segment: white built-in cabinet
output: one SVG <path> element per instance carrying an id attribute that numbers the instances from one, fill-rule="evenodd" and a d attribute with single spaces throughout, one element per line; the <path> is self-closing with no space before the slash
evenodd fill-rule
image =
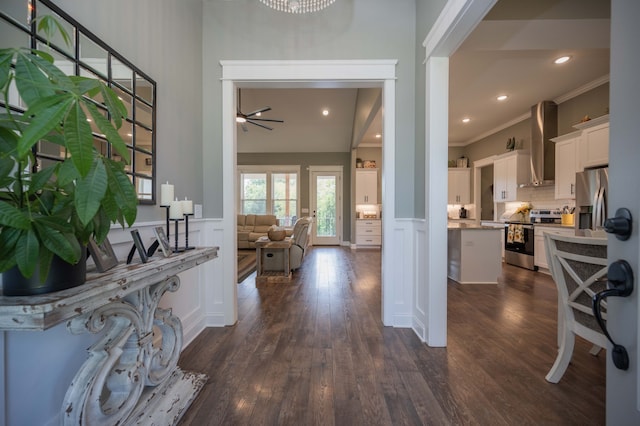
<path id="1" fill-rule="evenodd" d="M 471 204 L 470 178 L 471 174 L 471 168 L 448 168 L 448 204 Z"/>
<path id="2" fill-rule="evenodd" d="M 356 197 L 355 204 L 377 204 L 378 173 L 377 169 L 356 169 Z"/>
<path id="3" fill-rule="evenodd" d="M 575 199 L 575 188 L 576 172 L 581 171 L 581 161 L 579 161 L 579 147 L 581 140 L 581 132 L 577 131 L 569 134 L 550 139 L 556 143 L 555 148 L 555 199 Z"/>
<path id="4" fill-rule="evenodd" d="M 518 201 L 518 191 L 521 184 L 526 184 L 530 183 L 530 156 L 528 151 L 517 150 L 498 156 L 494 161 L 494 202 Z"/>
<path id="5" fill-rule="evenodd" d="M 380 246 L 382 234 L 381 229 L 381 219 L 360 219 L 356 221 L 356 244 L 359 246 Z"/>
<path id="6" fill-rule="evenodd" d="M 607 115 L 573 126 L 582 131 L 582 139 L 580 147 L 582 154 L 582 167 L 585 168 L 604 166 L 608 164 L 609 152 L 609 116 Z"/>
<path id="7" fill-rule="evenodd" d="M 544 232 L 558 234 L 566 236 L 575 236 L 575 229 L 572 227 L 555 227 L 539 225 L 534 226 L 534 264 L 540 268 L 548 269 L 548 264 L 546 256 L 546 249 L 544 241 Z"/>
<path id="8" fill-rule="evenodd" d="M 575 181 L 576 173 L 592 167 L 604 166 L 608 164 L 609 136 L 609 116 L 607 115 L 582 123 L 572 126 L 579 130 L 551 139 L 556 143 L 555 150 L 555 199 L 575 199 Z"/>

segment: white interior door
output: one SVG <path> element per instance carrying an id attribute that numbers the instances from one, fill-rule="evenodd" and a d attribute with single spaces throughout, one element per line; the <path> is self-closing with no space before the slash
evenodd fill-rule
<path id="1" fill-rule="evenodd" d="M 342 169 L 335 166 L 314 166 L 310 168 L 310 208 L 313 219 L 312 240 L 312 245 L 341 245 L 342 217 Z"/>
<path id="2" fill-rule="evenodd" d="M 640 1 L 612 0 L 611 19 L 610 123 L 608 216 L 612 217 L 620 207 L 629 209 L 633 218 L 632 233 L 628 240 L 620 240 L 609 234 L 608 241 L 608 260 L 610 264 L 619 260 L 628 261 L 635 277 L 633 291 L 629 297 L 608 297 L 607 302 L 607 328 L 614 342 L 625 347 L 629 356 L 629 366 L 626 371 L 615 367 L 612 361 L 611 344 L 607 349 L 606 421 L 608 425 L 640 425 L 640 359 L 639 344 L 640 330 L 638 313 L 640 308 L 640 291 L 637 278 L 640 274 L 640 240 L 637 223 L 640 216 L 640 198 L 638 194 L 640 147 L 638 141 L 637 102 L 640 97 L 640 86 L 637 80 L 637 71 L 640 67 L 640 51 L 629 40 L 640 39 L 640 27 L 636 21 L 640 13 Z"/>

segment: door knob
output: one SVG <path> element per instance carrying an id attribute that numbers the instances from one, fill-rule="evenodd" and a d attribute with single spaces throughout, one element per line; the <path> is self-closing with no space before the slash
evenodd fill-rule
<path id="1" fill-rule="evenodd" d="M 592 310 L 597 322 L 606 337 L 613 345 L 612 356 L 613 363 L 618 369 L 627 370 L 629 366 L 629 359 L 628 354 L 624 346 L 615 343 L 609 333 L 602 317 L 601 308 L 601 301 L 611 296 L 628 297 L 633 291 L 633 271 L 630 265 L 624 260 L 617 260 L 610 265 L 607 272 L 608 288 L 595 294 L 592 299 Z"/>
<path id="2" fill-rule="evenodd" d="M 632 218 L 631 213 L 628 209 L 624 208 L 619 208 L 616 212 L 615 217 L 606 219 L 604 223 L 604 229 L 607 233 L 611 233 L 615 235 L 619 240 L 626 240 L 630 237 L 632 230 Z"/>

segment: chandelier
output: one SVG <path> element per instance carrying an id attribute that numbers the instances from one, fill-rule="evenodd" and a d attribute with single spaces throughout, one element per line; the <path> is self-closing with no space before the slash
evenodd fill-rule
<path id="1" fill-rule="evenodd" d="M 335 0 L 259 0 L 264 4 L 271 8 L 279 11 L 297 14 L 309 13 L 319 11 L 329 6 L 335 2 Z"/>

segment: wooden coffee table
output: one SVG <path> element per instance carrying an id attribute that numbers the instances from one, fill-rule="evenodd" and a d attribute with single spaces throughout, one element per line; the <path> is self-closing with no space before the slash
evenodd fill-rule
<path id="1" fill-rule="evenodd" d="M 273 282 L 288 282 L 291 280 L 290 255 L 290 249 L 292 245 L 292 241 L 290 237 L 286 237 L 284 240 L 278 241 L 272 241 L 267 237 L 261 237 L 255 242 L 256 250 L 257 265 L 256 283 Z M 263 249 L 276 250 L 283 250 L 283 271 L 263 271 Z"/>

